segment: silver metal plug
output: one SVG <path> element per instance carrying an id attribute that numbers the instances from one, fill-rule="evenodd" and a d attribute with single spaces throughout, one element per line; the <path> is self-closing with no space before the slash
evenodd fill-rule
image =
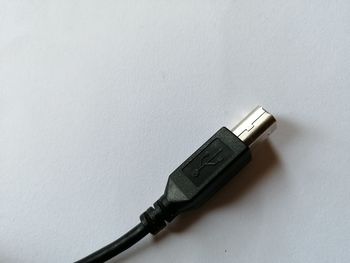
<path id="1" fill-rule="evenodd" d="M 251 147 L 257 142 L 266 139 L 276 128 L 276 119 L 268 112 L 260 106 L 258 106 L 243 119 L 239 124 L 234 127 L 231 131 L 248 146 Z"/>

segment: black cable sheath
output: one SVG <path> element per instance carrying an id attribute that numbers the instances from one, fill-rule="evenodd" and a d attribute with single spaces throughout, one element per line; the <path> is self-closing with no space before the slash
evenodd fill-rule
<path id="1" fill-rule="evenodd" d="M 141 222 L 121 237 L 115 241 L 104 247 L 84 258 L 80 260 L 74 263 L 99 263 L 104 262 L 119 254 L 127 249 L 136 243 L 148 234 L 149 232 Z"/>

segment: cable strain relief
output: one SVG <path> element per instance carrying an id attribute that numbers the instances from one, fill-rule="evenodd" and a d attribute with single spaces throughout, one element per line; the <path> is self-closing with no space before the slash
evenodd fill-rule
<path id="1" fill-rule="evenodd" d="M 141 213 L 140 219 L 141 223 L 147 228 L 150 233 L 154 235 L 161 231 L 166 226 L 167 222 L 171 222 L 176 216 L 172 211 L 170 208 L 170 204 L 167 199 L 163 196 L 157 200 L 153 205 L 153 207 L 149 207 L 142 215 Z"/>

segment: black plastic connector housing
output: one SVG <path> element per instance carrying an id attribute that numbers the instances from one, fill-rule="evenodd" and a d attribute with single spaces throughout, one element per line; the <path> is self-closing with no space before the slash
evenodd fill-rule
<path id="1" fill-rule="evenodd" d="M 170 222 L 179 214 L 186 211 L 197 208 L 205 202 L 212 196 L 247 164 L 251 159 L 250 148 L 228 129 L 224 127 L 217 132 L 193 154 L 170 175 L 168 181 L 164 194 L 156 203 L 140 216 L 141 221 L 148 229 L 150 233 L 155 234 L 167 225 L 165 221 Z"/>
<path id="2" fill-rule="evenodd" d="M 222 128 L 205 143 L 170 175 L 168 181 L 164 194 L 150 207 L 140 216 L 141 222 L 127 233 L 108 245 L 80 260 L 76 263 L 95 263 L 104 262 L 119 254 L 133 245 L 149 233 L 156 235 L 162 229 L 178 215 L 186 211 L 197 208 L 207 201 L 211 197 L 221 188 L 251 160 L 250 148 L 258 142 L 267 138 L 276 128 L 276 119 L 262 107 L 258 106 L 236 125 L 231 131 L 226 128 Z"/>

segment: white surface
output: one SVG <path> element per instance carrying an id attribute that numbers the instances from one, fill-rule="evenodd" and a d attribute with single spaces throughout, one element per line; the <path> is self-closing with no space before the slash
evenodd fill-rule
<path id="1" fill-rule="evenodd" d="M 350 125 L 350 4 L 349 0 L 329 1 L 276 1 L 91 1 L 3 1 L 0 6 L 0 262 L 71 262 L 112 241 L 138 222 L 138 216 L 161 195 L 169 173 L 222 125 L 231 126 L 255 106 L 261 104 L 277 116 L 279 127 L 269 143 L 256 149 L 254 160 L 237 179 L 221 192 L 203 209 L 176 221 L 157 240 L 149 236 L 115 262 L 248 262 L 350 262 L 350 175 L 349 135 Z"/>

